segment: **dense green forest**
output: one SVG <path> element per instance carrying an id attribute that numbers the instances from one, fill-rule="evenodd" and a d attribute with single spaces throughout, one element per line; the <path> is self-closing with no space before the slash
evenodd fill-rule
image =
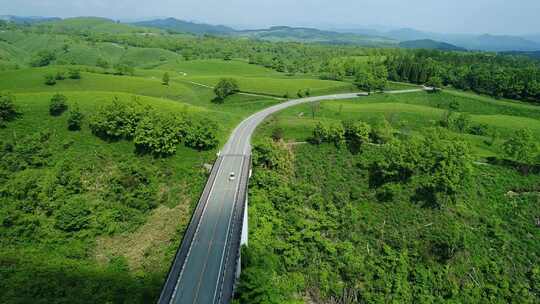
<path id="1" fill-rule="evenodd" d="M 332 127 L 327 144 L 292 147 L 264 140 L 254 147 L 254 172 L 250 192 L 250 244 L 243 252 L 243 269 L 238 298 L 238 303 L 442 303 L 538 303 L 540 280 L 538 232 L 540 175 L 523 175 L 511 167 L 476 164 L 466 142 L 441 129 L 429 129 L 420 137 L 391 139 L 392 132 L 381 128 L 372 130 L 369 124 L 362 123 L 348 124 L 343 129 Z M 386 137 L 385 144 L 372 144 L 381 139 Z M 318 137 L 319 131 L 315 128 L 312 136 Z"/>
<path id="2" fill-rule="evenodd" d="M 25 25 L 0 22 L 0 303 L 154 303 L 208 174 L 207 168 L 234 127 L 249 115 L 289 98 L 361 91 L 376 93 L 359 99 L 301 105 L 276 114 L 260 128 L 254 147 L 254 173 L 250 187 L 250 246 L 242 253 L 243 271 L 236 300 L 241 303 L 410 303 L 538 303 L 540 289 L 538 209 L 540 203 L 538 142 L 540 137 L 540 68 L 537 61 L 516 55 L 474 52 L 430 51 L 265 41 L 184 34 L 122 24 L 99 18 L 76 18 Z M 420 88 L 424 83 L 439 88 L 432 93 L 413 92 L 402 95 L 378 94 L 384 90 Z"/>

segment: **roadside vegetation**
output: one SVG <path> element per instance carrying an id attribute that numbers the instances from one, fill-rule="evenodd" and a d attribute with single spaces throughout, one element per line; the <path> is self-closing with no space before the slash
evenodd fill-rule
<path id="1" fill-rule="evenodd" d="M 440 102 L 453 96 L 445 93 L 433 95 L 425 92 L 392 96 L 374 95 L 363 100 L 321 102 L 313 116 L 309 115 L 312 105 L 295 106 L 273 116 L 259 128 L 253 155 L 254 173 L 250 186 L 250 227 L 249 246 L 243 249 L 243 268 L 237 303 L 364 303 L 381 302 L 418 303 L 448 302 L 471 303 L 537 303 L 539 298 L 540 248 L 534 240 L 539 237 L 540 168 L 539 121 L 518 116 L 537 116 L 540 109 L 521 112 L 520 105 L 492 100 L 458 99 L 476 105 L 468 109 L 455 105 L 454 111 L 443 110 Z M 486 118 L 478 125 L 474 113 L 486 117 L 492 107 L 505 107 L 511 121 L 528 120 L 537 132 L 515 125 L 499 125 Z M 431 104 L 420 106 L 425 98 Z M 493 141 L 489 134 L 498 134 Z"/>

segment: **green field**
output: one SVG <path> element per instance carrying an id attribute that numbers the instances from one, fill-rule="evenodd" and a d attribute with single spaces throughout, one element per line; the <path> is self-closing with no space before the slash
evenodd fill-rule
<path id="1" fill-rule="evenodd" d="M 438 122 L 448 109 L 448 105 L 452 102 L 459 103 L 459 112 L 468 114 L 472 122 L 478 124 L 485 124 L 492 131 L 496 131 L 502 136 L 501 141 L 520 129 L 528 128 L 535 134 L 536 138 L 540 138 L 540 111 L 537 107 L 508 102 L 472 95 L 464 95 L 451 92 L 445 92 L 438 94 L 430 94 L 423 92 L 393 95 L 374 95 L 367 97 L 361 97 L 353 100 L 321 102 L 318 106 L 308 105 L 302 105 L 287 109 L 275 115 L 266 122 L 266 126 L 261 128 L 261 132 L 267 135 L 271 134 L 273 128 L 282 128 L 284 132 L 284 139 L 291 142 L 306 141 L 312 134 L 312 130 L 317 123 L 334 124 L 349 120 L 361 120 L 372 123 L 383 117 L 387 119 L 396 130 L 407 133 L 418 133 L 424 128 L 437 126 Z M 472 144 L 481 157 L 496 156 L 501 149 L 497 146 L 488 147 L 485 142 L 489 136 L 477 136 L 465 134 L 462 136 Z"/>
<path id="2" fill-rule="evenodd" d="M 313 79 L 299 79 L 295 78 L 291 79 L 284 78 L 254 77 L 234 77 L 238 82 L 241 91 L 246 92 L 271 95 L 281 97 L 286 95 L 291 98 L 295 98 L 298 91 L 304 92 L 308 89 L 312 95 L 319 95 L 322 93 L 345 91 L 351 91 L 353 86 L 349 84 L 341 82 Z M 191 81 L 211 86 L 213 86 L 219 82 L 220 77 L 210 76 L 204 76 L 200 77 L 186 77 Z"/>

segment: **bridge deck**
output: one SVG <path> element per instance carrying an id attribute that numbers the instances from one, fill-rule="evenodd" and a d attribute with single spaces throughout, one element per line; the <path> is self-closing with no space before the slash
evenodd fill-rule
<path id="1" fill-rule="evenodd" d="M 160 299 L 159 303 L 191 303 L 195 304 L 218 303 L 227 303 L 232 295 L 232 289 L 234 285 L 236 266 L 236 261 L 240 244 L 236 241 L 242 224 L 243 208 L 239 208 L 245 199 L 249 169 L 249 157 L 242 155 L 222 155 L 215 164 L 200 202 L 189 226 L 169 275 Z M 229 180 L 230 172 L 235 172 L 236 176 L 235 180 Z"/>

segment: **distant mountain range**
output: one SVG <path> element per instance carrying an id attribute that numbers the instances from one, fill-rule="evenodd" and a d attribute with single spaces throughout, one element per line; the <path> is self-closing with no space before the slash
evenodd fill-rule
<path id="1" fill-rule="evenodd" d="M 198 23 L 191 22 L 180 20 L 173 18 L 167 18 L 165 19 L 159 19 L 130 23 L 137 26 L 152 27 L 167 30 L 178 32 L 183 32 L 197 34 L 228 34 L 233 33 L 236 31 L 229 27 L 221 25 L 213 25 Z"/>
<path id="2" fill-rule="evenodd" d="M 311 28 L 280 26 L 275 26 L 267 29 L 247 30 L 234 32 L 233 35 L 248 38 L 272 41 L 287 41 L 292 42 L 296 41 L 312 43 L 339 44 L 350 44 L 366 46 L 391 46 L 396 47 L 398 42 L 392 39 L 382 37 L 366 35 L 362 35 L 351 33 L 342 33 L 331 31 L 327 31 Z"/>
<path id="3" fill-rule="evenodd" d="M 218 26 L 181 21 L 173 18 L 166 18 L 136 23 L 134 24 L 198 34 L 225 34 L 274 41 L 291 41 L 346 44 L 353 44 L 367 46 L 395 46 L 401 42 L 418 41 L 414 43 L 406 43 L 404 47 L 415 45 L 422 45 L 426 48 L 451 49 L 461 49 L 491 51 L 499 52 L 504 51 L 540 51 L 540 34 L 523 36 L 497 35 L 449 34 L 426 32 L 408 28 L 388 31 L 381 31 L 373 29 L 353 29 L 329 31 L 311 28 L 280 26 L 272 27 L 267 29 L 249 30 L 242 30 L 238 31 L 226 26 Z M 428 43 L 427 39 L 438 43 Z"/>
<path id="4" fill-rule="evenodd" d="M 466 49 L 448 43 L 442 42 L 437 41 L 429 39 L 424 39 L 420 40 L 415 40 L 400 42 L 398 46 L 402 48 L 423 49 L 434 49 L 448 51 L 466 51 Z"/>
<path id="5" fill-rule="evenodd" d="M 394 30 L 386 30 L 368 29 L 324 30 L 313 28 L 281 26 L 276 26 L 265 29 L 247 30 L 236 30 L 229 26 L 208 24 L 185 21 L 172 18 L 161 18 L 157 19 L 129 23 L 129 25 L 200 35 L 206 34 L 239 37 L 272 41 L 289 41 L 311 43 L 338 44 L 347 44 L 363 46 L 384 47 L 422 48 L 446 50 L 476 50 L 500 52 L 531 52 L 540 51 L 540 34 L 534 34 L 521 36 L 485 34 L 481 35 L 465 34 L 448 34 L 418 31 L 414 29 L 406 28 Z M 62 19 L 54 17 L 25 17 L 6 15 L 0 17 L 0 19 L 21 24 L 31 24 L 49 22 L 53 21 L 57 23 Z"/>
<path id="6" fill-rule="evenodd" d="M 526 56 L 531 58 L 533 59 L 540 60 L 540 51 L 528 51 L 530 52 L 524 51 L 511 51 L 507 52 L 502 52 L 503 54 L 516 55 Z"/>
<path id="7" fill-rule="evenodd" d="M 61 20 L 61 18 L 55 17 L 51 17 L 31 16 L 23 17 L 19 16 L 9 15 L 0 15 L 0 20 L 2 20 L 19 24 L 32 24 L 42 22 L 50 21 Z"/>
<path id="8" fill-rule="evenodd" d="M 147 27 L 151 27 L 179 32 L 186 32 L 200 35 L 202 34 L 225 35 L 272 41 L 294 41 L 310 43 L 314 42 L 332 44 L 351 44 L 367 46 L 396 46 L 398 42 L 392 39 L 381 37 L 353 34 L 355 33 L 342 33 L 311 28 L 280 26 L 271 27 L 267 29 L 245 30 L 236 30 L 230 27 L 219 25 L 212 25 L 200 23 L 189 22 L 171 18 L 167 18 L 131 23 L 134 25 Z"/>
<path id="9" fill-rule="evenodd" d="M 465 34 L 446 34 L 440 33 L 424 32 L 407 28 L 383 32 L 377 34 L 400 41 L 421 40 L 428 39 L 452 44 L 466 49 L 473 50 L 493 51 L 497 52 L 506 51 L 535 51 L 540 50 L 540 35 L 531 35 L 526 37 L 505 35 L 495 35 L 485 34 L 481 35 Z M 530 39 L 538 39 L 538 42 Z"/>

